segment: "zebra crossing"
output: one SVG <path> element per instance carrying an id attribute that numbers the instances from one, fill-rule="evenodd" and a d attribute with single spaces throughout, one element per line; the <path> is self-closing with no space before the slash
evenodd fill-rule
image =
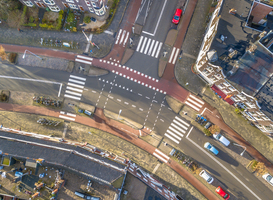
<path id="1" fill-rule="evenodd" d="M 75 59 L 75 62 L 80 62 L 80 63 L 92 65 L 92 62 L 90 61 L 93 61 L 93 58 L 88 57 L 80 55 L 77 55 Z"/>
<path id="2" fill-rule="evenodd" d="M 190 126 L 191 125 L 184 121 L 180 118 L 176 116 L 173 120 L 171 124 L 164 135 L 171 140 L 176 143 L 179 144 L 182 138 Z"/>
<path id="3" fill-rule="evenodd" d="M 168 62 L 174 64 L 175 64 L 176 61 L 180 50 L 179 48 L 173 47 L 170 57 Z"/>
<path id="4" fill-rule="evenodd" d="M 76 115 L 71 113 L 65 113 L 64 111 L 60 111 L 60 113 L 59 118 L 66 119 L 66 120 L 75 121 Z"/>
<path id="5" fill-rule="evenodd" d="M 161 48 L 163 43 L 155 40 L 153 40 L 150 38 L 145 37 L 141 36 L 136 51 L 147 55 L 153 57 L 158 58 Z"/>
<path id="6" fill-rule="evenodd" d="M 197 111 L 201 111 L 200 110 L 203 106 L 204 105 L 204 101 L 203 101 L 192 95 L 189 95 L 185 102 L 185 104 L 194 109 Z"/>
<path id="7" fill-rule="evenodd" d="M 70 75 L 70 77 L 68 81 L 67 87 L 66 88 L 64 97 L 69 98 L 76 100 L 81 100 L 81 98 L 85 83 L 86 79 L 78 76 Z"/>
<path id="8" fill-rule="evenodd" d="M 117 45 L 122 45 L 124 48 L 128 40 L 130 32 L 126 31 L 127 30 L 120 29 L 117 37 L 115 43 Z"/>

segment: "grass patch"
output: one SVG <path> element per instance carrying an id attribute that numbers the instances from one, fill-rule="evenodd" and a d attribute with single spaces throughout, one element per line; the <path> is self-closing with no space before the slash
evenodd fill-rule
<path id="1" fill-rule="evenodd" d="M 0 114 L 0 119 L 1 123 L 4 127 L 16 129 L 20 129 L 23 131 L 36 133 L 44 135 L 50 135 L 58 137 L 62 137 L 64 128 L 64 123 L 60 123 L 57 127 L 51 126 L 43 126 L 37 123 L 37 122 L 40 118 L 44 118 L 46 117 L 42 116 L 33 114 L 29 114 L 13 112 L 1 111 Z M 47 119 L 53 121 L 59 121 L 64 122 L 64 120 L 60 120 L 59 118 L 47 117 L 46 118 Z"/>
<path id="2" fill-rule="evenodd" d="M 166 97 L 166 101 L 171 109 L 176 113 L 178 114 L 182 108 L 183 107 L 183 103 L 182 103 L 175 99 L 170 96 L 167 95 Z"/>

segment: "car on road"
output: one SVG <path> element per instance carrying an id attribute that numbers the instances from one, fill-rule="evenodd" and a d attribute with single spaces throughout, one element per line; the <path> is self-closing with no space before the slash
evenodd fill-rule
<path id="1" fill-rule="evenodd" d="M 177 25 L 179 22 L 182 14 L 182 10 L 180 9 L 176 9 L 175 13 L 173 17 L 172 22 L 173 23 Z"/>
<path id="2" fill-rule="evenodd" d="M 223 135 L 219 133 L 215 133 L 214 135 L 213 133 L 213 137 L 224 145 L 227 146 L 230 144 L 230 141 L 226 139 Z"/>
<path id="3" fill-rule="evenodd" d="M 200 176 L 210 184 L 214 181 L 214 178 L 204 170 L 203 170 L 199 173 L 199 177 Z"/>
<path id="4" fill-rule="evenodd" d="M 215 191 L 217 192 L 215 193 L 217 193 L 221 196 L 226 200 L 228 200 L 230 197 L 230 195 L 226 192 L 219 186 L 218 186 Z"/>
<path id="5" fill-rule="evenodd" d="M 217 155 L 219 152 L 215 147 L 208 142 L 207 141 L 204 145 L 204 147 L 214 154 Z"/>
<path id="6" fill-rule="evenodd" d="M 262 176 L 267 182 L 273 186 L 273 177 L 271 175 L 267 173 L 268 174 L 265 174 Z"/>

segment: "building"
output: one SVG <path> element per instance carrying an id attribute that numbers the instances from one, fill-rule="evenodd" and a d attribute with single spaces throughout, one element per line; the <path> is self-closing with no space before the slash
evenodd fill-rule
<path id="1" fill-rule="evenodd" d="M 265 110 L 259 105 L 260 99 L 257 100 L 259 92 L 271 79 L 273 72 L 273 38 L 273 33 L 270 31 L 273 27 L 272 23 L 266 23 L 263 28 L 264 32 L 252 27 L 248 27 L 249 16 L 252 16 L 253 22 L 256 21 L 260 23 L 262 19 L 268 19 L 267 22 L 269 22 L 273 8 L 268 9 L 268 6 L 261 5 L 255 1 L 251 2 L 245 1 L 219 0 L 209 24 L 196 62 L 195 67 L 201 77 L 208 83 L 218 96 L 232 105 L 238 106 L 243 109 L 242 114 L 258 128 L 269 136 L 273 137 L 273 119 L 268 117 L 264 112 Z M 253 12 L 253 11 L 258 4 L 262 10 Z M 267 97 L 273 100 L 273 96 L 267 93 Z M 273 112 L 273 105 L 271 111 L 267 111 L 267 113 Z M 266 8 L 266 12 L 262 11 Z"/>
<path id="2" fill-rule="evenodd" d="M 43 8 L 48 9 L 55 12 L 59 12 L 61 10 L 68 8 L 75 10 L 78 10 L 83 12 L 86 11 L 93 13 L 98 16 L 104 16 L 106 13 L 106 9 L 103 0 L 20 0 L 23 4 L 29 7 L 33 7 L 34 5 L 40 8 Z"/>

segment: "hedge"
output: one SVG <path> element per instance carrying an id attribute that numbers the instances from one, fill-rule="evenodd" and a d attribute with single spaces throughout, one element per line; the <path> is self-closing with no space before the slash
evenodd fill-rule
<path id="1" fill-rule="evenodd" d="M 57 23 L 56 30 L 60 30 L 62 27 L 62 23 L 64 11 L 62 9 L 59 13 L 58 20 L 57 18 Z"/>

